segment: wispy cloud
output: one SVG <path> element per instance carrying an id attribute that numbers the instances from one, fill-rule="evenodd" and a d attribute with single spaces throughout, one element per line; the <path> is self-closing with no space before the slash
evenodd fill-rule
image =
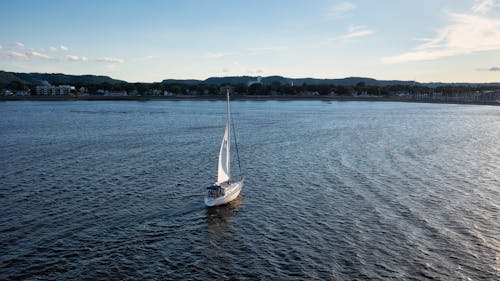
<path id="1" fill-rule="evenodd" d="M 123 63 L 126 61 L 123 59 L 119 58 L 103 57 L 104 58 L 100 58 L 95 61 L 108 63 L 112 64 Z"/>
<path id="2" fill-rule="evenodd" d="M 49 49 L 49 51 L 54 52 L 60 51 L 67 52 L 69 51 L 69 48 L 63 45 L 61 45 L 58 47 L 51 46 L 47 49 Z"/>
<path id="3" fill-rule="evenodd" d="M 69 61 L 77 62 L 79 61 L 84 62 L 88 61 L 88 58 L 84 56 L 71 55 L 67 55 L 66 58 Z"/>
<path id="4" fill-rule="evenodd" d="M 57 62 L 86 62 L 90 60 L 87 56 L 81 56 L 73 54 L 66 54 L 61 52 L 68 52 L 69 48 L 63 45 L 57 47 L 51 46 L 47 48 L 33 48 L 25 46 L 22 42 L 14 42 L 0 48 L 0 58 L 5 59 L 33 61 L 31 60 L 45 60 Z M 106 63 L 110 66 L 123 63 L 126 61 L 121 58 L 106 57 L 95 59 L 95 61 Z M 149 56 L 144 59 L 153 59 L 153 56 Z"/>
<path id="5" fill-rule="evenodd" d="M 45 54 L 34 51 L 30 51 L 32 52 L 26 52 L 27 56 L 35 58 L 48 60 L 53 59 L 53 58 Z"/>
<path id="6" fill-rule="evenodd" d="M 489 17 L 475 13 L 474 10 L 481 11 L 486 11 L 486 8 L 473 8 L 473 13 L 448 13 L 446 14 L 450 21 L 450 24 L 438 30 L 437 35 L 427 40 L 410 51 L 397 55 L 381 58 L 382 62 L 388 64 L 415 61 L 433 60 L 446 57 L 461 55 L 482 51 L 500 50 L 500 19 Z M 488 0 L 483 2 L 489 2 Z"/>
<path id="7" fill-rule="evenodd" d="M 28 56 L 26 54 L 14 51 L 7 51 L 5 54 L 8 58 L 22 60 L 28 59 Z"/>
<path id="8" fill-rule="evenodd" d="M 367 36 L 372 34 L 376 31 L 365 26 L 353 26 L 353 25 L 348 28 L 348 32 L 345 34 L 339 37 L 338 39 L 342 39 L 345 40 L 350 39 Z"/>
<path id="9" fill-rule="evenodd" d="M 338 2 L 331 6 L 328 12 L 328 17 L 331 19 L 338 19 L 343 18 L 351 14 L 356 8 L 355 4 L 345 1 L 341 1 L 343 2 Z"/>
<path id="10" fill-rule="evenodd" d="M 494 0 L 475 0 L 476 4 L 473 5 L 472 10 L 475 13 L 485 14 L 487 13 L 494 8 L 499 6 L 500 5 L 496 4 Z"/>

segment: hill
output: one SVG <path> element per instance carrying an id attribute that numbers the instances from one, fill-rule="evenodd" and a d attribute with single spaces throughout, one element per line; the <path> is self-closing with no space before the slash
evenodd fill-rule
<path id="1" fill-rule="evenodd" d="M 249 76 L 229 76 L 225 77 L 211 77 L 204 80 L 188 79 L 166 79 L 161 82 L 165 84 L 178 84 L 191 85 L 204 84 L 208 85 L 243 84 L 247 85 L 251 82 L 260 79 L 261 84 L 270 85 L 274 83 L 293 85 L 299 86 L 304 84 L 311 85 L 322 85 L 353 86 L 361 83 L 367 86 L 379 86 L 379 87 L 396 85 L 411 86 L 424 86 L 432 88 L 446 86 L 483 86 L 500 87 L 500 83 L 444 83 L 440 82 L 422 83 L 414 81 L 394 80 L 377 80 L 372 78 L 360 77 L 352 77 L 333 79 L 303 78 L 289 78 L 281 76 L 269 76 L 265 77 Z M 21 73 L 2 71 L 0 69 L 0 84 L 5 85 L 13 82 L 17 82 L 30 85 L 42 84 L 46 81 L 51 84 L 78 84 L 83 83 L 95 85 L 105 83 L 114 84 L 129 83 L 125 81 L 114 79 L 108 76 L 88 75 L 71 75 L 59 73 Z"/>
<path id="2" fill-rule="evenodd" d="M 312 85 L 333 84 L 331 85 L 351 86 L 359 83 L 363 83 L 366 85 L 378 86 L 397 85 L 414 85 L 419 83 L 412 81 L 384 80 L 378 80 L 370 78 L 358 77 L 352 77 L 336 79 L 299 78 L 290 78 L 279 76 L 258 77 L 254 76 L 229 76 L 227 77 L 211 77 L 205 80 L 179 80 L 169 79 L 163 80 L 163 83 L 172 84 L 172 83 L 195 84 L 209 84 L 213 85 L 236 84 L 247 84 L 252 81 L 256 81 L 260 78 L 261 83 L 268 85 L 275 83 L 300 85 L 305 84 Z"/>
<path id="3" fill-rule="evenodd" d="M 59 73 L 18 73 L 12 72 L 0 71 L 0 84 L 7 84 L 13 82 L 19 82 L 27 84 L 41 84 L 45 81 L 51 84 L 70 84 L 81 83 L 94 84 L 109 83 L 111 84 L 124 83 L 125 81 L 113 79 L 107 76 L 85 75 L 71 75 Z"/>
<path id="4" fill-rule="evenodd" d="M 23 82 L 23 80 L 22 80 L 13 73 L 10 72 L 0 71 L 0 84 L 7 84 L 13 82 Z"/>

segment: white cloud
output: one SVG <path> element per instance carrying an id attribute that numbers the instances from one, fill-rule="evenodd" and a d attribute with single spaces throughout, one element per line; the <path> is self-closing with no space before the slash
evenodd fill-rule
<path id="1" fill-rule="evenodd" d="M 355 38 L 362 37 L 375 33 L 375 30 L 369 28 L 365 26 L 350 26 L 347 33 L 346 34 L 339 37 L 339 39 L 345 39 L 343 40 Z"/>
<path id="2" fill-rule="evenodd" d="M 84 56 L 80 56 L 82 57 L 75 55 L 67 55 L 66 58 L 68 61 L 81 61 L 83 62 L 88 61 L 88 58 Z"/>
<path id="3" fill-rule="evenodd" d="M 28 59 L 28 56 L 26 54 L 13 51 L 9 51 L 5 53 L 6 56 L 13 59 Z"/>
<path id="4" fill-rule="evenodd" d="M 105 57 L 97 59 L 98 62 L 102 62 L 114 64 L 117 63 L 124 63 L 125 61 L 124 59 L 118 58 Z"/>
<path id="5" fill-rule="evenodd" d="M 18 48 L 24 48 L 25 46 L 23 43 L 19 42 L 15 42 L 15 46 Z"/>
<path id="6" fill-rule="evenodd" d="M 53 52 L 57 51 L 58 49 L 52 46 L 48 48 L 50 49 L 49 50 Z"/>
<path id="7" fill-rule="evenodd" d="M 60 47 L 60 50 L 67 52 L 65 51 L 69 51 L 69 48 L 63 45 L 60 45 L 59 49 Z"/>
<path id="8" fill-rule="evenodd" d="M 219 59 L 225 57 L 235 55 L 239 53 L 237 52 L 207 52 L 209 53 L 205 54 L 205 58 L 210 59 Z"/>
<path id="9" fill-rule="evenodd" d="M 476 0 L 476 4 L 472 7 L 472 11 L 475 13 L 485 14 L 487 13 L 495 7 L 499 7 L 497 3 L 496 5 L 494 0 Z"/>
<path id="10" fill-rule="evenodd" d="M 328 12 L 328 17 L 331 19 L 339 19 L 345 17 L 350 14 L 350 13 L 356 9 L 356 7 L 353 3 L 345 1 L 341 2 L 339 2 L 334 4 L 330 9 Z"/>
<path id="11" fill-rule="evenodd" d="M 42 59 L 52 59 L 51 57 L 45 54 L 40 53 L 35 51 L 33 51 L 26 54 L 30 57 L 32 57 Z"/>
<path id="12" fill-rule="evenodd" d="M 214 53 L 210 52 L 206 54 L 205 57 L 208 58 L 220 58 L 226 56 L 226 54 L 222 53 Z"/>
<path id="13" fill-rule="evenodd" d="M 414 61 L 434 60 L 440 58 L 468 54 L 475 52 L 483 51 L 500 50 L 500 19 L 487 17 L 483 15 L 471 14 L 446 13 L 451 23 L 448 25 L 438 30 L 436 36 L 427 40 L 423 44 L 416 46 L 413 50 L 401 54 L 382 58 L 382 62 L 387 64 Z"/>

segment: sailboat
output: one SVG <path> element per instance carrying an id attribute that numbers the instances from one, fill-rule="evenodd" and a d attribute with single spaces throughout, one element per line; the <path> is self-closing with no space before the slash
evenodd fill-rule
<path id="1" fill-rule="evenodd" d="M 218 172 L 217 181 L 211 186 L 207 187 L 207 193 L 204 199 L 205 204 L 208 206 L 214 206 L 226 204 L 238 197 L 241 190 L 243 188 L 244 180 L 242 176 L 237 180 L 233 180 L 231 177 L 231 128 L 234 136 L 235 132 L 234 127 L 231 122 L 230 100 L 229 89 L 226 89 L 227 101 L 227 114 L 226 125 L 220 148 L 218 162 Z M 239 166 L 239 158 L 236 139 L 235 135 L 235 143 L 237 157 Z M 240 169 L 240 175 L 241 173 L 241 167 Z"/>

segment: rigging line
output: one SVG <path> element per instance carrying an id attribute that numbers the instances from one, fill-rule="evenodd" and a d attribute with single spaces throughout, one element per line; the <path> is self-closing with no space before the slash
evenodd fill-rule
<path id="1" fill-rule="evenodd" d="M 235 144 L 237 158 L 238 162 L 238 166 L 240 175 L 240 178 L 242 175 L 241 167 L 240 163 L 240 159 L 239 154 L 237 141 L 235 128 L 234 125 L 234 120 L 231 124 L 233 132 Z M 231 113 L 230 113 L 231 115 L 233 114 Z"/>

